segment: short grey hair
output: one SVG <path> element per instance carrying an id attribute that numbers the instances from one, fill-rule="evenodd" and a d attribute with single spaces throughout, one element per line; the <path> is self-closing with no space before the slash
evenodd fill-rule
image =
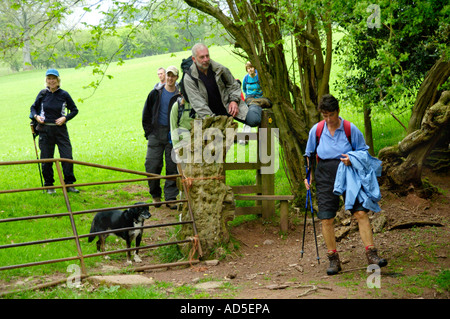
<path id="1" fill-rule="evenodd" d="M 192 54 L 195 58 L 197 55 L 197 51 L 202 48 L 206 48 L 208 47 L 204 44 L 202 43 L 199 43 L 195 44 L 192 48 Z"/>

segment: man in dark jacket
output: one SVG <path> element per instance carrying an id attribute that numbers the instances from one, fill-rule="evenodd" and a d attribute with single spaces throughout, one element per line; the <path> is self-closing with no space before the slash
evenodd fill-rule
<path id="1" fill-rule="evenodd" d="M 173 148 L 170 139 L 170 125 L 169 121 L 170 113 L 170 106 L 173 105 L 179 92 L 175 82 L 178 78 L 178 69 L 173 66 L 169 66 L 166 70 L 166 84 L 161 87 L 153 89 L 149 94 L 145 103 L 142 116 L 142 123 L 146 139 L 148 139 L 148 146 L 145 164 L 146 172 L 160 175 L 163 167 L 163 159 L 165 155 L 165 163 L 166 175 L 173 175 L 178 174 L 176 164 L 172 161 L 171 154 Z M 166 179 L 164 187 L 164 195 L 165 201 L 175 200 L 178 193 L 178 189 L 176 184 L 176 180 L 170 180 Z M 162 191 L 160 184 L 160 180 L 149 180 L 149 190 L 154 202 L 161 202 Z M 176 209 L 177 205 L 166 205 L 172 209 Z M 161 207 L 159 205 L 154 207 Z"/>

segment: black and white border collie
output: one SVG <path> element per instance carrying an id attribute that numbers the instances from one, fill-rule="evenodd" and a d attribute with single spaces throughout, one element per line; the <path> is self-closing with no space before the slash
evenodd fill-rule
<path id="1" fill-rule="evenodd" d="M 134 227 L 143 227 L 145 219 L 152 217 L 149 211 L 149 207 L 143 207 L 134 207 L 124 210 L 115 210 L 100 212 L 95 215 L 91 225 L 90 233 L 93 233 L 123 228 Z M 117 236 L 125 240 L 128 249 L 131 247 L 131 243 L 135 238 L 136 248 L 140 246 L 141 238 L 142 240 L 143 229 L 135 229 L 137 230 L 121 231 L 114 233 Z M 98 235 L 97 248 L 98 252 L 105 252 L 105 244 L 106 238 L 111 234 L 101 234 L 97 235 L 89 236 L 88 242 L 92 242 Z M 134 261 L 137 262 L 143 262 L 138 255 L 138 250 L 134 250 Z M 131 264 L 131 251 L 127 251 L 127 263 Z M 146 204 L 142 202 L 139 202 L 134 205 L 143 204 Z"/>

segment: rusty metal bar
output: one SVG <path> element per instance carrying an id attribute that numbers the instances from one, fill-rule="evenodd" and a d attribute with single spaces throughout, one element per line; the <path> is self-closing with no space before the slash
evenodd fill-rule
<path id="1" fill-rule="evenodd" d="M 47 159 L 20 161 L 0 162 L 0 166 L 7 165 L 43 163 L 54 162 L 57 170 L 61 185 L 59 186 L 51 186 L 13 190 L 0 191 L 0 194 L 18 192 L 62 188 L 65 201 L 68 213 L 61 213 L 0 219 L 0 223 L 7 222 L 46 218 L 69 216 L 74 236 L 41 240 L 30 242 L 19 243 L 0 246 L 1 249 L 71 240 L 75 240 L 78 256 L 74 257 L 68 257 L 56 259 L 16 265 L 12 265 L 0 267 L 0 271 L 5 270 L 20 268 L 74 260 L 79 260 L 81 265 L 83 279 L 87 276 L 84 258 L 92 257 L 111 254 L 136 250 L 146 249 L 182 243 L 194 242 L 199 248 L 200 256 L 202 255 L 199 241 L 195 239 L 198 237 L 192 211 L 188 199 L 184 199 L 137 205 L 138 206 L 149 206 L 187 202 L 188 204 L 192 220 L 179 222 L 143 226 L 139 227 L 132 227 L 117 229 L 101 232 L 78 235 L 77 230 L 73 215 L 135 207 L 136 205 L 132 205 L 109 208 L 104 208 L 73 212 L 72 211 L 67 191 L 68 187 L 75 186 L 74 184 L 65 184 L 60 163 L 66 162 L 104 169 L 147 176 L 146 178 L 115 181 L 109 181 L 90 183 L 76 184 L 76 186 L 86 186 L 128 182 L 145 181 L 153 179 L 175 179 L 182 176 L 180 174 L 174 175 L 162 176 L 154 174 L 83 162 L 60 158 L 61 159 Z M 192 223 L 194 228 L 195 238 L 189 238 L 185 240 L 162 243 L 98 253 L 92 254 L 84 255 L 81 249 L 80 238 L 95 236 L 101 234 L 138 229 L 152 228 L 172 226 Z M 163 264 L 139 267 L 138 269 L 148 269 L 181 265 L 200 262 L 197 260 L 186 262 L 180 262 L 168 264 Z"/>
<path id="2" fill-rule="evenodd" d="M 111 170 L 121 172 L 147 176 L 150 177 L 154 177 L 160 179 L 173 179 L 181 176 L 180 174 L 168 175 L 165 176 L 156 174 L 126 169 L 109 166 L 91 163 L 79 161 L 71 159 L 61 158 L 53 159 L 26 160 L 18 161 L 14 161 L 0 162 L 0 166 L 5 165 L 27 164 L 40 163 L 57 162 L 55 161 L 66 162 L 86 166 L 98 168 Z"/>
<path id="3" fill-rule="evenodd" d="M 73 215 L 83 214 L 90 213 L 106 211 L 113 210 L 117 210 L 129 208 L 133 207 L 150 206 L 178 203 L 183 202 L 187 202 L 187 200 L 172 200 L 170 201 L 164 201 L 156 203 L 149 203 L 137 205 L 119 206 L 120 207 L 103 208 L 88 210 L 72 212 Z M 54 213 L 56 214 L 51 214 L 39 215 L 19 217 L 12 218 L 0 219 L 0 223 L 5 222 L 18 221 L 47 218 L 69 216 L 71 213 Z"/>
<path id="4" fill-rule="evenodd" d="M 0 249 L 13 248 L 15 248 L 25 246 L 42 244 L 49 243 L 57 242 L 61 241 L 72 240 L 76 238 L 73 236 L 69 237 L 65 237 L 49 239 L 42 240 L 29 242 L 15 243 L 14 244 L 0 245 Z"/>
<path id="5" fill-rule="evenodd" d="M 192 221 L 185 221 L 170 223 L 161 224 L 149 225 L 145 226 L 131 227 L 116 229 L 112 229 L 98 232 L 79 235 L 79 238 L 83 238 L 95 236 L 105 234 L 107 234 L 119 232 L 132 230 L 141 229 L 155 228 L 173 226 L 191 223 L 195 222 L 191 220 Z"/>
<path id="6" fill-rule="evenodd" d="M 193 222 L 193 226 L 194 234 L 195 237 L 198 238 L 198 232 L 197 230 L 195 221 L 194 216 L 191 205 L 189 200 L 187 201 L 188 205 L 188 212 L 189 210 L 190 217 Z M 183 179 L 187 178 L 184 176 L 182 167 L 180 163 L 177 163 L 178 171 L 182 176 L 182 180 Z M 203 256 L 203 253 L 200 241 L 198 240 L 197 242 L 199 255 L 200 257 Z M 186 185 L 187 184 L 183 182 L 181 183 L 183 188 L 184 194 L 186 194 L 187 199 L 188 197 L 188 190 Z"/>
<path id="7" fill-rule="evenodd" d="M 51 260 L 42 261 L 38 262 L 34 262 L 25 264 L 13 265 L 0 267 L 0 271 L 5 270 L 15 269 L 19 268 L 23 268 L 33 266 L 48 264 L 74 260 L 80 260 L 80 258 L 76 256 L 77 257 L 69 257 Z"/>
<path id="8" fill-rule="evenodd" d="M 56 217 L 62 217 L 67 216 L 70 214 L 68 213 L 57 213 L 53 214 L 38 215 L 30 216 L 18 217 L 10 218 L 0 219 L 0 223 L 6 222 L 19 221 L 35 219 L 49 218 Z"/>
<path id="9" fill-rule="evenodd" d="M 188 201 L 184 199 L 179 199 L 181 200 L 175 200 L 163 201 L 155 203 L 149 203 L 133 205 L 121 206 L 114 207 L 108 208 L 103 208 L 88 210 L 73 212 L 74 215 L 80 214 L 84 214 L 89 213 L 106 211 L 113 210 L 117 210 L 129 208 L 134 207 L 138 207 L 151 206 L 169 204 L 184 202 Z"/>
<path id="10" fill-rule="evenodd" d="M 122 183 L 142 181 L 146 181 L 156 179 L 175 179 L 182 176 L 179 174 L 169 175 L 163 176 L 151 173 L 137 171 L 126 169 L 119 168 L 103 165 L 90 163 L 63 158 L 56 159 L 51 159 L 29 160 L 22 161 L 18 161 L 0 162 L 0 166 L 3 165 L 31 164 L 36 163 L 62 162 L 66 162 L 86 166 L 98 168 L 111 170 L 121 172 L 147 176 L 147 178 L 137 179 L 130 179 L 114 181 L 109 181 L 86 183 L 80 183 L 75 185 L 78 186 L 89 186 L 109 184 Z M 9 193 L 30 191 L 62 188 L 62 186 L 44 186 L 46 187 L 28 188 L 24 189 L 6 190 L 0 190 L 0 194 L 5 193 Z M 74 184 L 66 184 L 67 187 L 75 186 Z"/>
<path id="11" fill-rule="evenodd" d="M 73 216 L 71 207 L 67 192 L 67 187 L 66 187 L 62 172 L 61 167 L 60 161 L 57 160 L 55 163 L 61 184 L 63 188 L 63 192 L 66 205 L 69 215 L 72 231 L 75 237 L 75 241 L 77 249 L 78 257 L 79 257 L 82 274 L 87 274 L 85 265 L 82 251 L 80 243 L 78 236 L 78 234 Z"/>
<path id="12" fill-rule="evenodd" d="M 16 293 L 19 293 L 30 290 L 38 290 L 40 289 L 52 287 L 67 282 L 67 278 L 63 278 L 65 279 L 61 279 L 41 284 L 35 285 L 31 287 L 28 287 L 21 289 L 12 290 L 8 291 L 0 292 L 0 297 Z M 84 275 L 80 275 L 80 280 L 82 280 L 88 277 L 89 276 Z"/>
<path id="13" fill-rule="evenodd" d="M 157 179 L 159 179 L 156 177 L 146 177 L 148 178 L 135 179 L 131 179 L 112 181 L 95 182 L 87 183 L 70 184 L 66 184 L 67 187 L 84 186 L 88 186 L 103 185 L 112 184 L 127 183 L 152 180 Z M 5 193 L 9 193 L 22 192 L 39 190 L 54 189 L 58 189 L 63 187 L 58 185 L 56 186 L 50 186 L 31 188 L 22 189 L 8 190 L 0 190 L 0 194 Z M 172 175 L 170 176 L 174 176 L 176 175 Z"/>
<path id="14" fill-rule="evenodd" d="M 78 238 L 83 238 L 106 234 L 114 233 L 119 232 L 140 229 L 144 229 L 164 227 L 193 223 L 195 221 L 185 221 L 170 223 L 151 225 L 134 227 L 130 227 L 110 230 L 80 235 L 78 235 Z M 75 235 L 70 237 L 65 237 L 49 239 L 42 240 L 29 242 L 17 243 L 4 245 L 0 245 L 0 249 L 15 248 L 25 246 L 42 244 L 70 240 L 76 239 Z"/>
<path id="15" fill-rule="evenodd" d="M 187 240 L 176 241 L 164 243 L 154 244 L 139 247 L 127 248 L 109 251 L 104 252 L 100 252 L 92 254 L 83 255 L 84 258 L 88 258 L 124 252 L 136 250 L 141 250 L 145 249 L 171 245 L 175 244 L 191 242 L 194 241 L 191 239 L 185 239 Z M 24 264 L 12 265 L 0 267 L 0 271 L 4 270 L 8 270 L 20 268 L 24 268 L 32 266 L 42 265 L 46 264 L 55 263 L 74 260 L 81 260 L 78 256 L 74 257 L 68 257 L 57 259 L 28 263 Z"/>

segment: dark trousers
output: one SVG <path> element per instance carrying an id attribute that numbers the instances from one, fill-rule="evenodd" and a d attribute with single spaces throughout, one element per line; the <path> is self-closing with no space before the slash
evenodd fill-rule
<path id="1" fill-rule="evenodd" d="M 315 173 L 316 187 L 316 193 L 319 210 L 317 214 L 319 219 L 329 219 L 335 217 L 340 207 L 340 196 L 333 193 L 335 180 L 338 167 L 341 161 L 337 159 L 324 160 L 320 159 L 317 165 Z M 352 214 L 357 211 L 363 211 L 368 212 L 369 210 L 363 207 L 357 198 L 351 211 Z M 345 191 L 342 195 L 345 203 Z"/>
<path id="2" fill-rule="evenodd" d="M 338 195 L 334 195 L 333 191 L 334 187 L 335 179 L 337 170 L 340 163 L 339 159 L 326 160 L 320 159 L 318 163 L 315 171 L 316 191 L 317 200 L 319 209 L 318 214 L 319 219 L 327 219 L 334 218 L 338 210 L 339 210 L 340 198 Z"/>
<path id="3" fill-rule="evenodd" d="M 58 126 L 51 126 L 45 125 L 45 131 L 40 131 L 39 136 L 39 145 L 41 152 L 41 159 L 54 158 L 55 147 L 57 144 L 60 157 L 63 158 L 72 159 L 72 148 L 68 132 L 66 125 Z M 64 177 L 65 184 L 71 184 L 75 183 L 76 179 L 74 175 L 72 163 L 63 162 L 61 163 Z M 52 186 L 54 183 L 53 170 L 52 163 L 42 163 L 42 171 L 45 183 L 45 186 Z"/>
<path id="4" fill-rule="evenodd" d="M 171 153 L 173 148 L 171 143 L 169 141 L 169 127 L 161 127 L 154 130 L 148 137 L 148 146 L 145 164 L 146 172 L 160 175 L 163 167 L 163 159 L 165 156 L 165 163 L 166 175 L 174 175 L 178 174 L 177 168 L 171 157 Z M 164 189 L 164 196 L 165 200 L 175 200 L 178 193 L 178 189 L 176 184 L 176 180 L 165 180 Z M 160 180 L 156 179 L 157 180 L 149 180 L 149 192 L 153 198 L 161 198 L 162 192 L 160 184 Z"/>

